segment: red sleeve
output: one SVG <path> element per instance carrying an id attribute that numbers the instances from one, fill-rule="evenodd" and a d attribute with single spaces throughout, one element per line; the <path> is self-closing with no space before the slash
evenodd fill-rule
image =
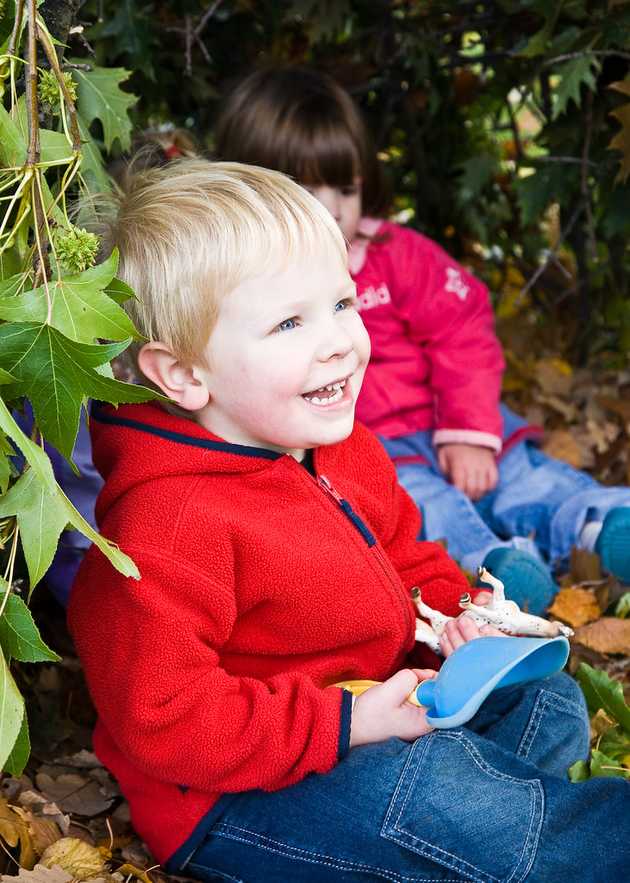
<path id="1" fill-rule="evenodd" d="M 290 673 L 264 680 L 230 676 L 221 666 L 221 648 L 229 638 L 237 613 L 234 593 L 205 574 L 170 558 L 161 550 L 127 548 L 143 575 L 139 582 L 121 577 L 95 549 L 88 554 L 73 590 L 69 621 L 98 714 L 121 749 L 139 769 L 154 777 L 202 790 L 235 792 L 257 788 L 276 790 L 297 782 L 312 772 L 327 772 L 348 748 L 351 696 L 338 688 L 318 689 L 308 677 Z"/>
<path id="2" fill-rule="evenodd" d="M 400 286 L 400 309 L 408 322 L 411 336 L 421 345 L 430 364 L 430 384 L 436 399 L 435 444 L 458 442 L 484 445 L 497 451 L 501 450 L 502 424 L 499 408 L 501 383 L 504 361 L 500 344 L 495 334 L 492 309 L 487 288 L 436 244 L 412 231 L 403 231 L 401 256 L 398 265 L 403 282 Z"/>

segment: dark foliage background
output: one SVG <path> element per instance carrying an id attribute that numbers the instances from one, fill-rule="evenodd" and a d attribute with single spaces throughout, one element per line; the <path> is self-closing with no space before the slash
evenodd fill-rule
<path id="1" fill-rule="evenodd" d="M 124 66 L 133 71 L 128 88 L 141 97 L 134 111 L 139 128 L 154 127 L 168 122 L 189 128 L 209 149 L 220 96 L 232 81 L 261 63 L 288 62 L 313 64 L 332 73 L 350 90 L 366 114 L 392 181 L 395 210 L 409 223 L 441 242 L 456 256 L 472 262 L 497 295 L 499 310 L 512 315 L 525 307 L 544 333 L 548 325 L 562 326 L 562 342 L 575 362 L 598 352 L 617 365 L 630 348 L 629 255 L 627 245 L 630 224 L 630 4 L 625 0 L 495 0 L 488 2 L 429 0 L 187 0 L 139 3 L 128 0 L 89 0 L 77 14 L 85 33 L 70 36 L 72 48 L 103 66 Z"/>

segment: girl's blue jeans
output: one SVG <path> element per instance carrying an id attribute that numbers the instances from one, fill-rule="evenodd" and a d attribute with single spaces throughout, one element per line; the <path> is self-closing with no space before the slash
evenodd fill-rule
<path id="1" fill-rule="evenodd" d="M 328 775 L 312 775 L 292 787 L 273 793 L 254 791 L 223 797 L 221 811 L 197 849 L 182 848 L 170 868 L 200 880 L 248 883 L 323 883 L 386 881 L 428 883 L 470 881 L 477 883 L 596 883 L 626 880 L 630 863 L 630 782 L 605 777 L 574 785 L 567 780 L 567 766 L 588 754 L 589 728 L 581 692 L 570 676 L 559 674 L 545 680 L 494 691 L 467 727 L 433 732 L 409 744 L 397 739 L 353 749 Z"/>
<path id="2" fill-rule="evenodd" d="M 499 480 L 497 487 L 476 503 L 452 485 L 440 471 L 431 432 L 419 432 L 408 436 L 381 440 L 396 465 L 399 481 L 415 501 L 423 516 L 422 538 L 429 540 L 446 539 L 449 553 L 467 570 L 475 573 L 490 550 L 500 546 L 513 546 L 544 560 L 554 569 L 566 561 L 586 521 L 601 521 L 611 508 L 630 505 L 630 487 L 604 487 L 587 474 L 544 454 L 532 442 L 520 442 L 498 460 Z M 520 419 L 503 407 L 505 425 L 519 425 Z M 418 457 L 416 462 L 396 460 Z"/>

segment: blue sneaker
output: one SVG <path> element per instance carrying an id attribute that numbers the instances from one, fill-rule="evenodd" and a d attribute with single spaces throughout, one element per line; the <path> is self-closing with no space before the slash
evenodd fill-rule
<path id="1" fill-rule="evenodd" d="M 506 547 L 499 547 L 490 551 L 485 557 L 483 565 L 494 576 L 504 583 L 506 598 L 515 601 L 524 611 L 537 615 L 542 615 L 551 603 L 558 590 L 549 570 L 542 562 L 524 551 Z"/>
<path id="2" fill-rule="evenodd" d="M 603 568 L 625 583 L 630 583 L 630 507 L 619 507 L 609 511 L 604 519 L 603 525 L 595 545 L 595 551 L 599 554 Z"/>

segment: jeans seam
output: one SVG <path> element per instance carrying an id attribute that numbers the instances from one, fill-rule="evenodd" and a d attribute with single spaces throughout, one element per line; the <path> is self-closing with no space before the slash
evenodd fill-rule
<path id="1" fill-rule="evenodd" d="M 516 752 L 519 757 L 528 758 L 531 749 L 538 732 L 547 705 L 553 705 L 557 708 L 566 711 L 583 720 L 583 709 L 576 703 L 571 700 L 547 690 L 541 689 L 538 694 L 529 721 Z"/>
<path id="2" fill-rule="evenodd" d="M 192 870 L 198 869 L 200 871 L 205 872 L 209 871 L 214 874 L 227 881 L 231 881 L 231 883 L 247 883 L 242 877 L 236 877 L 220 871 L 220 870 L 199 864 L 191 860 L 188 862 L 187 867 Z"/>
<path id="3" fill-rule="evenodd" d="M 533 797 L 524 845 L 513 872 L 505 882 L 512 881 L 522 863 L 530 842 L 533 838 L 533 831 L 537 796 L 541 802 L 541 809 L 544 809 L 544 793 L 538 780 L 524 780 L 499 772 L 484 761 L 473 744 L 461 734 L 442 732 L 438 736 L 432 735 L 422 737 L 428 746 L 430 740 L 437 738 L 448 738 L 453 739 L 462 745 L 476 765 L 488 775 L 499 780 L 515 782 L 528 788 Z M 439 858 L 447 867 L 460 873 L 474 873 L 482 875 L 483 879 L 488 879 L 500 882 L 497 878 L 472 864 L 443 849 L 409 833 L 399 826 L 399 822 L 411 791 L 409 787 L 393 827 L 399 834 L 423 844 L 427 850 L 451 858 L 451 863 L 444 858 Z M 522 875 L 514 883 L 524 879 L 532 864 L 535 852 L 536 841 L 533 841 L 531 849 L 532 855 Z M 399 780 L 399 786 L 404 778 L 419 739 L 410 752 L 410 757 Z M 384 828 L 392 814 L 398 786 L 384 822 Z M 415 763 L 411 785 L 419 772 L 420 763 Z M 541 810 L 541 822 L 538 828 L 537 841 L 544 816 Z"/>
<path id="4" fill-rule="evenodd" d="M 224 822 L 216 825 L 212 832 L 214 835 L 251 845 L 256 845 L 270 852 L 290 857 L 290 853 L 296 853 L 292 858 L 323 866 L 336 867 L 341 870 L 355 871 L 359 873 L 375 873 L 383 876 L 385 880 L 398 880 L 411 883 L 461 883 L 461 880 L 440 880 L 436 878 L 430 878 L 404 875 L 390 869 L 360 863 L 350 860 L 308 850 L 275 840 L 266 836 L 243 827 Z M 231 833 L 235 831 L 250 835 L 254 842 L 250 839 Z"/>

